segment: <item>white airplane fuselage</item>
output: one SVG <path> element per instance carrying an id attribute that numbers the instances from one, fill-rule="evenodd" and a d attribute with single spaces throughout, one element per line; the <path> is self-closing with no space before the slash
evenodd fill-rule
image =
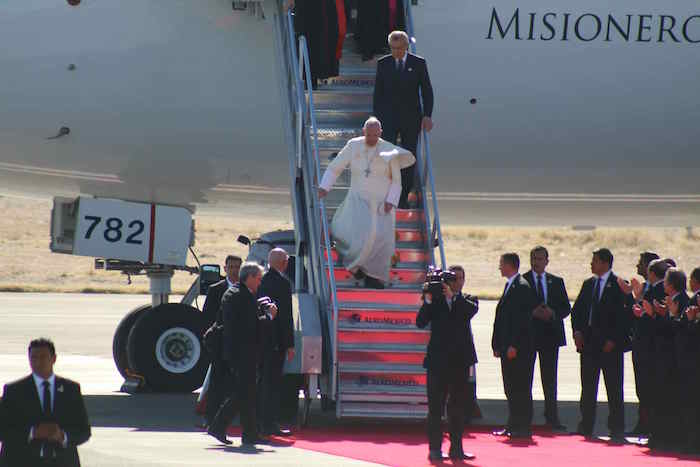
<path id="1" fill-rule="evenodd" d="M 667 214 L 650 223 L 690 225 L 699 223 L 700 141 L 700 94 L 696 88 L 700 70 L 700 8 L 694 0 L 683 0 L 667 4 L 647 0 L 622 2 L 533 0 L 527 1 L 425 0 L 413 7 L 418 53 L 427 59 L 436 99 L 431 147 L 440 206 L 501 223 L 495 216 L 518 214 L 503 220 L 518 224 L 570 203 L 593 215 L 607 208 L 642 214 L 652 205 Z M 113 2 L 83 1 L 74 7 L 64 1 L 14 0 L 3 2 L 0 29 L 0 192 L 48 197 L 86 195 L 235 212 L 236 204 L 253 199 L 289 203 L 289 153 L 284 127 L 273 17 L 275 1 L 266 1 L 266 20 L 231 10 L 231 2 L 216 0 L 160 0 Z"/>

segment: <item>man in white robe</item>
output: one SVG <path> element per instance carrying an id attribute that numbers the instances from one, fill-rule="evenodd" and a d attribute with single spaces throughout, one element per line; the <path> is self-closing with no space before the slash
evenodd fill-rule
<path id="1" fill-rule="evenodd" d="M 380 288 L 388 281 L 392 257 L 395 251 L 395 208 L 398 204 L 402 188 L 400 170 L 413 164 L 416 159 L 411 152 L 381 139 L 381 122 L 372 116 L 365 123 L 363 129 L 364 136 L 351 139 L 331 163 L 323 175 L 319 189 L 319 195 L 322 199 L 331 189 L 336 179 L 349 164 L 351 171 L 351 186 L 348 194 L 334 215 L 331 225 L 331 232 L 344 265 L 358 279 L 365 278 L 365 286 Z"/>

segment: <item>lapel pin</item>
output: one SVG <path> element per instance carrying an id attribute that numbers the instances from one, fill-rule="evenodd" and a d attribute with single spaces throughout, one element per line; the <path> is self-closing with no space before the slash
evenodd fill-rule
<path id="1" fill-rule="evenodd" d="M 57 390 L 59 393 L 63 393 L 64 392 L 64 388 L 63 385 L 59 385 L 57 388 Z"/>
<path id="2" fill-rule="evenodd" d="M 410 72 L 414 70 L 412 68 L 408 68 L 409 73 Z"/>

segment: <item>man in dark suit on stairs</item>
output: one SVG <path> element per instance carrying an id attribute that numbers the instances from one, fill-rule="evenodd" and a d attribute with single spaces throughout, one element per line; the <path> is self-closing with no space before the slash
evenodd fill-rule
<path id="1" fill-rule="evenodd" d="M 10 467 L 79 467 L 80 463 L 77 446 L 87 441 L 91 435 L 91 431 L 79 384 L 70 380 L 57 376 L 53 372 L 56 355 L 54 343 L 47 339 L 37 339 L 30 342 L 28 351 L 32 374 L 13 383 L 5 385 L 2 402 L 2 415 L 4 428 L 2 449 L 0 453 L 0 465 Z"/>
<path id="2" fill-rule="evenodd" d="M 494 432 L 495 435 L 516 438 L 529 438 L 531 434 L 532 409 L 531 372 L 531 361 L 534 350 L 532 323 L 532 312 L 537 304 L 537 297 L 526 280 L 518 272 L 520 262 L 517 253 L 506 253 L 501 256 L 499 266 L 501 273 L 507 280 L 502 297 L 497 304 L 492 337 L 492 349 L 495 357 L 500 358 L 504 388 L 508 403 L 509 412 L 507 425 L 505 429 Z"/>
<path id="3" fill-rule="evenodd" d="M 433 128 L 432 117 L 434 97 L 426 62 L 424 58 L 408 53 L 409 41 L 408 35 L 402 31 L 393 31 L 388 39 L 392 54 L 378 59 L 373 100 L 373 113 L 382 122 L 383 138 L 395 145 L 400 134 L 401 146 L 418 157 L 416 150 L 419 133 L 423 127 L 427 132 Z M 402 170 L 402 191 L 398 208 L 407 209 L 407 197 L 413 186 L 415 164 Z M 419 100 L 419 90 L 424 100 L 422 109 Z"/>
<path id="4" fill-rule="evenodd" d="M 602 370 L 606 388 L 609 408 L 608 426 L 612 442 L 624 443 L 623 366 L 623 354 L 630 349 L 631 313 L 626 294 L 619 287 L 617 276 L 612 272 L 613 256 L 609 249 L 603 247 L 593 252 L 591 267 L 593 276 L 584 282 L 572 310 L 572 328 L 577 351 L 580 355 L 582 393 L 580 402 L 581 420 L 576 433 L 589 437 L 593 436 L 599 379 Z"/>
<path id="5" fill-rule="evenodd" d="M 531 372 L 534 376 L 535 356 L 539 356 L 541 378 L 545 399 L 545 421 L 555 430 L 560 431 L 566 429 L 559 420 L 557 402 L 557 380 L 559 347 L 566 345 L 563 320 L 571 314 L 571 307 L 563 279 L 555 275 L 545 272 L 545 268 L 548 264 L 548 250 L 542 246 L 536 246 L 530 253 L 530 257 L 532 269 L 523 275 L 537 295 L 537 305 L 533 312 L 533 323 L 535 352 L 532 353 Z M 533 387 L 531 378 L 530 387 Z"/>

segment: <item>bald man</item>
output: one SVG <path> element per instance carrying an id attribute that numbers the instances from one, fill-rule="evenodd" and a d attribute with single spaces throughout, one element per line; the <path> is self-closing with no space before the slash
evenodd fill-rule
<path id="1" fill-rule="evenodd" d="M 289 258 L 285 250 L 278 248 L 273 248 L 268 255 L 269 270 L 264 274 L 259 291 L 259 297 L 268 296 L 277 303 L 278 314 L 263 342 L 263 349 L 260 387 L 262 391 L 259 407 L 261 430 L 264 435 L 288 435 L 290 430 L 282 430 L 279 425 L 280 395 L 281 382 L 285 357 L 291 361 L 294 357 L 294 339 L 292 309 L 292 291 L 290 282 L 285 276 Z"/>

